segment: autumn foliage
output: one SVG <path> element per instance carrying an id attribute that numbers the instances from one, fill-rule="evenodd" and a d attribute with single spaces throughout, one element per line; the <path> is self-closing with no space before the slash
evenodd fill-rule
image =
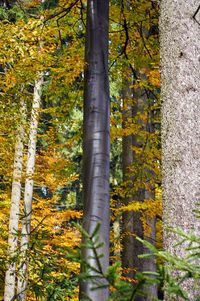
<path id="1" fill-rule="evenodd" d="M 44 79 L 42 90 L 42 106 L 39 113 L 39 125 L 38 129 L 36 158 L 31 229 L 28 257 L 29 263 L 27 300 L 78 300 L 78 277 L 80 270 L 80 264 L 71 254 L 79 250 L 81 241 L 81 233 L 76 224 L 81 223 L 82 215 L 82 143 L 84 47 L 86 12 L 86 1 L 46 1 L 37 1 L 5 1 L 0 7 L 0 79 L 1 83 L 0 94 L 0 153 L 1 157 L 0 168 L 0 296 L 3 296 L 6 265 L 10 259 L 7 253 L 7 245 L 10 201 L 15 144 L 19 124 L 21 124 L 20 102 L 22 98 L 26 107 L 26 117 L 23 121 L 24 133 L 24 143 L 22 185 L 22 199 L 23 199 L 27 150 L 34 82 L 39 71 L 43 73 Z M 109 71 L 110 81 L 111 116 L 111 174 L 110 178 L 111 202 L 111 262 L 120 261 L 123 236 L 121 229 L 123 212 L 140 212 L 144 235 L 149 236 L 148 218 L 156 220 L 156 245 L 160 246 L 162 242 L 161 217 L 162 213 L 160 181 L 160 109 L 159 92 L 160 88 L 158 42 L 158 4 L 154 1 L 110 1 Z M 122 138 L 129 136 L 137 137 L 137 143 L 129 150 L 134 156 L 134 162 L 126 171 L 130 177 L 128 181 L 123 181 L 121 164 L 122 158 Z M 140 92 L 140 98 L 146 97 L 146 103 L 123 124 L 122 95 L 124 80 L 128 82 L 128 87 L 131 91 L 130 96 L 125 99 L 125 105 L 134 107 L 138 100 L 134 93 Z M 142 201 L 133 197 L 129 204 L 124 203 L 125 198 L 135 195 L 139 190 L 154 191 L 155 199 L 147 198 Z M 21 221 L 24 213 L 21 201 L 19 232 L 15 234 L 20 242 Z M 16 256 L 17 274 L 19 273 L 20 247 Z M 137 283 L 136 279 L 121 277 L 131 283 Z M 119 276 L 124 273 L 119 266 L 118 270 Z M 149 131 L 149 124 L 153 124 L 153 130 Z M 7 8 L 6 2 L 11 3 Z"/>

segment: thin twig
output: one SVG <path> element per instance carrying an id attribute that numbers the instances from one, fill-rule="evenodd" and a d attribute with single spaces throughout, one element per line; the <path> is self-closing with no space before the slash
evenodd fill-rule
<path id="1" fill-rule="evenodd" d="M 61 14 L 65 13 L 64 15 L 59 18 L 59 19 L 67 14 L 80 0 L 76 0 L 76 1 L 66 8 L 61 11 L 51 15 L 44 20 L 44 24 L 45 23 L 50 20 L 61 15 Z"/>

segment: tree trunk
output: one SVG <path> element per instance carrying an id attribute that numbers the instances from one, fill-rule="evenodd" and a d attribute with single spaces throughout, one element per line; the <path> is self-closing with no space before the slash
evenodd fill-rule
<path id="1" fill-rule="evenodd" d="M 141 218 L 141 212 L 127 211 L 122 214 L 122 231 L 123 235 L 122 244 L 122 261 L 123 273 L 125 277 L 129 277 L 130 279 L 134 279 L 137 271 L 142 271 L 142 260 L 137 256 L 143 253 L 143 247 L 141 243 L 136 240 L 136 236 L 143 238 L 143 230 Z M 136 139 L 135 135 L 131 134 L 129 135 L 124 135 L 122 139 L 122 159 L 123 181 L 127 186 L 128 192 L 128 196 L 123 199 L 124 205 L 127 205 L 131 203 L 135 200 L 139 200 L 139 192 L 129 192 L 129 189 L 133 191 L 134 181 L 133 177 L 130 170 L 129 170 L 134 163 L 135 159 L 134 153 L 132 147 L 136 145 Z M 131 81 L 125 80 L 123 84 L 122 94 L 123 102 L 123 108 L 122 112 L 123 120 L 123 129 L 126 129 L 130 124 L 130 119 L 134 118 L 136 114 L 137 110 L 137 104 L 133 104 L 133 96 L 132 98 L 133 90 L 129 87 Z M 129 71 L 128 77 L 131 76 Z"/>
<path id="2" fill-rule="evenodd" d="M 21 117 L 20 124 L 18 128 L 18 131 L 16 139 L 15 148 L 15 154 L 13 170 L 13 176 L 11 196 L 11 200 L 10 215 L 9 224 L 8 247 L 8 253 L 10 262 L 7 268 L 5 279 L 4 301 L 11 301 L 15 294 L 16 267 L 17 250 L 18 238 L 19 216 L 20 212 L 21 186 L 21 181 L 23 165 L 23 160 L 24 138 L 24 124 L 26 112 L 25 105 L 24 101 L 21 101 L 20 105 L 21 105 L 20 111 Z"/>
<path id="3" fill-rule="evenodd" d="M 124 276 L 134 279 L 136 272 L 140 272 L 147 271 L 156 272 L 156 261 L 153 257 L 145 259 L 143 258 L 138 258 L 139 255 L 151 252 L 146 247 L 136 240 L 136 236 L 146 240 L 153 244 L 155 243 L 156 235 L 156 219 L 154 218 L 147 217 L 147 222 L 150 230 L 148 235 L 144 234 L 141 218 L 141 212 L 137 211 L 130 211 L 128 212 L 124 212 L 122 217 L 123 225 L 122 254 L 122 266 L 125 271 Z M 152 177 L 154 171 L 146 170 L 145 169 L 140 161 L 142 159 L 133 151 L 133 147 L 145 147 L 145 141 L 142 141 L 139 135 L 134 134 L 123 137 L 123 153 L 122 157 L 123 169 L 123 179 L 126 184 L 127 181 L 129 188 L 134 192 L 124 199 L 124 204 L 127 205 L 133 202 L 134 200 L 143 202 L 147 199 L 155 200 L 154 190 L 149 191 L 143 188 L 143 182 L 141 188 L 135 190 L 134 186 L 138 184 L 137 174 L 133 176 L 129 170 L 130 167 L 139 165 L 139 169 L 144 168 L 144 173 Z M 124 105 L 123 114 L 123 128 L 126 128 L 129 118 L 136 118 L 137 114 L 145 113 L 144 110 L 148 108 L 147 103 L 150 100 L 146 90 L 141 88 L 134 90 L 129 88 L 129 86 L 126 82 L 123 92 Z M 142 289 L 145 296 L 138 296 L 134 299 L 137 301 L 151 301 L 152 299 L 157 297 L 157 285 L 144 285 Z M 153 131 L 152 122 L 148 121 L 146 125 L 142 120 L 137 121 L 141 124 L 142 130 L 149 132 L 149 134 Z M 146 175 L 145 181 L 149 180 Z"/>
<path id="4" fill-rule="evenodd" d="M 41 92 L 43 81 L 43 77 L 44 76 L 40 75 L 39 79 L 35 81 L 33 100 L 30 128 L 29 137 L 28 150 L 28 154 L 26 170 L 26 176 L 24 198 L 24 209 L 22 222 L 21 241 L 21 247 L 20 251 L 21 261 L 19 269 L 18 281 L 17 286 L 17 290 L 18 300 L 23 301 L 26 299 L 26 293 L 28 277 L 27 273 L 28 265 L 28 245 L 30 236 L 31 224 L 32 203 L 33 187 L 33 178 L 35 166 L 36 149 L 37 135 L 39 112 L 41 100 Z"/>
<path id="5" fill-rule="evenodd" d="M 145 129 L 148 135 L 154 134 L 153 115 L 151 109 L 152 101 L 154 97 L 151 92 L 145 88 L 142 94 L 143 104 L 147 111 L 148 109 L 148 119 L 145 125 Z M 145 170 L 146 174 L 146 183 L 153 182 L 148 189 L 144 189 L 144 200 L 150 200 L 155 202 L 155 181 L 153 180 L 155 175 L 153 168 L 148 168 Z M 156 216 L 150 217 L 147 213 L 146 220 L 149 229 L 148 233 L 144 233 L 143 238 L 150 243 L 155 246 L 156 240 Z M 158 298 L 158 286 L 155 282 L 155 284 L 148 285 L 144 284 L 143 288 L 144 296 L 141 301 L 151 301 Z M 150 272 L 155 273 L 157 270 L 156 259 L 153 255 L 152 257 L 144 258 L 142 260 L 142 268 L 143 272 Z M 149 254 L 150 250 L 143 244 L 143 254 Z M 153 146 L 155 149 L 155 145 L 150 145 L 150 151 L 151 153 Z M 141 74 L 141 78 L 146 79 L 146 76 L 142 75 Z M 148 276 L 153 278 L 155 276 L 151 275 L 153 276 Z"/>
<path id="6" fill-rule="evenodd" d="M 199 20 L 199 11 L 195 17 L 193 17 L 199 8 L 199 1 L 195 0 L 187 1 L 181 0 L 177 1 L 171 0 L 162 0 L 161 5 L 160 28 L 161 62 L 161 79 L 162 87 L 161 91 L 162 109 L 162 155 L 163 161 L 162 165 L 163 177 L 163 212 L 164 234 L 164 246 L 166 250 L 180 257 L 185 256 L 184 246 L 175 246 L 178 241 L 178 237 L 174 234 L 166 230 L 167 227 L 180 228 L 186 232 L 193 230 L 199 236 L 200 221 L 194 215 L 193 210 L 199 201 L 200 195 L 199 183 L 200 177 L 199 171 L 200 163 L 200 149 L 199 145 L 200 137 L 200 124 L 199 120 L 200 104 L 200 65 L 199 61 L 200 47 L 200 25 L 195 19 Z M 190 300 L 195 300 L 195 295 L 199 293 L 194 288 L 192 280 L 182 283 L 183 288 L 188 292 Z M 170 300 L 170 296 L 165 296 L 165 300 Z"/>
<path id="7" fill-rule="evenodd" d="M 144 239 L 149 242 L 153 245 L 155 245 L 156 239 L 156 217 L 150 218 L 152 217 L 146 216 L 147 220 L 146 221 L 148 225 L 149 229 L 149 232 L 146 236 L 144 233 Z M 154 284 L 148 285 L 144 285 L 143 288 L 144 297 L 141 297 L 141 301 L 149 301 L 156 300 L 157 297 L 158 299 L 158 287 L 156 283 Z M 156 262 L 156 258 L 152 256 L 153 257 L 143 258 L 142 261 L 142 268 L 143 272 L 151 272 L 155 273 L 157 270 Z M 153 191 L 149 191 L 145 190 L 145 194 L 144 198 L 146 199 L 150 199 L 155 201 L 155 194 Z M 150 251 L 147 247 L 143 245 L 143 254 L 148 254 L 151 252 Z M 151 275 L 153 276 L 148 276 L 153 278 L 155 276 Z"/>
<path id="8" fill-rule="evenodd" d="M 108 21 L 109 1 L 94 0 L 88 0 L 87 17 L 86 49 L 85 81 L 84 104 L 84 122 L 83 145 L 83 191 L 84 213 L 83 226 L 86 231 L 91 235 L 97 225 L 101 225 L 99 233 L 99 241 L 104 243 L 103 247 L 98 249 L 98 254 L 105 255 L 100 259 L 101 269 L 104 274 L 109 264 L 109 163 L 110 141 L 109 129 L 110 119 L 109 87 L 108 76 Z M 100 288 L 92 291 L 93 284 L 85 279 L 80 286 L 80 299 L 86 296 L 95 301 L 103 301 L 108 299 L 108 288 Z M 85 246 L 82 250 L 83 260 L 93 267 L 99 269 L 97 260 L 94 257 L 94 252 Z M 98 273 L 92 272 L 90 274 L 98 283 Z M 99 287 L 102 283 L 99 280 Z"/>

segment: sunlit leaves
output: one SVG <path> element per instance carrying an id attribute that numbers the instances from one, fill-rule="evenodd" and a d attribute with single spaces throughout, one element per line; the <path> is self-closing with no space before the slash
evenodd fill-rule
<path id="1" fill-rule="evenodd" d="M 43 293 L 57 300 L 61 296 L 67 300 L 77 300 L 77 283 L 72 280 L 74 274 L 78 274 L 79 266 L 64 256 L 71 249 L 76 249 L 80 243 L 80 234 L 71 224 L 72 219 L 78 221 L 81 217 L 80 211 L 72 210 L 74 206 L 79 206 L 81 189 L 80 179 L 82 146 L 83 77 L 84 63 L 84 46 L 86 1 L 46 1 L 43 5 L 38 0 L 20 1 L 24 10 L 15 5 L 11 11 L 0 8 L 0 24 L 0 78 L 1 82 L 0 99 L 1 104 L 0 145 L 0 161 L 1 209 L 0 217 L 1 229 L 0 243 L 2 258 L 5 258 L 10 195 L 15 139 L 20 118 L 19 105 L 21 97 L 27 105 L 27 120 L 25 124 L 26 140 L 24 162 L 27 158 L 27 139 L 33 92 L 33 84 L 38 71 L 42 71 L 45 79 L 42 94 L 42 105 L 38 135 L 36 166 L 36 172 L 34 176 L 34 188 L 31 248 L 30 287 L 29 300 L 35 300 L 32 292 L 41 297 Z M 111 91 L 111 170 L 113 222 L 117 220 L 118 226 L 122 212 L 129 211 L 141 211 L 145 233 L 149 232 L 147 220 L 161 215 L 161 197 L 156 189 L 156 201 L 147 199 L 143 202 L 136 200 L 124 207 L 121 201 L 141 189 L 151 190 L 155 185 L 160 185 L 160 126 L 159 113 L 160 107 L 158 94 L 160 85 L 158 66 L 158 5 L 152 1 L 127 1 L 123 8 L 122 1 L 111 1 L 110 20 L 109 54 Z M 131 92 L 139 90 L 154 92 L 154 96 L 148 97 L 147 105 L 143 109 L 127 119 L 122 128 L 122 99 L 121 95 L 124 79 L 129 80 Z M 122 183 L 121 158 L 121 139 L 130 135 L 137 136 L 137 144 L 131 148 L 136 161 L 126 170 L 132 179 Z M 115 252 L 120 254 L 120 237 L 118 243 L 114 244 Z M 147 126 L 151 120 L 154 124 L 154 131 L 150 133 Z M 161 228 L 160 221 L 157 229 L 159 241 L 161 239 Z M 124 101 L 135 106 L 135 97 Z M 127 67 L 136 72 L 130 75 L 124 71 Z M 112 268 L 110 274 L 118 273 L 118 268 Z M 14 19 L 11 20 L 11 14 L 15 11 Z M 116 239 L 113 233 L 112 240 Z M 64 289 L 59 288 L 63 285 Z"/>

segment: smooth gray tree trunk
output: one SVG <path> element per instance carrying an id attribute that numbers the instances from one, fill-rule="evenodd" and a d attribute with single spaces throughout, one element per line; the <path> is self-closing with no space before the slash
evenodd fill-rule
<path id="1" fill-rule="evenodd" d="M 178 241 L 178 237 L 171 232 L 166 230 L 167 227 L 178 227 L 186 232 L 193 231 L 199 235 L 200 233 L 200 220 L 195 217 L 193 211 L 200 198 L 200 24 L 197 22 L 200 18 L 199 12 L 193 17 L 197 11 L 200 4 L 198 0 L 162 0 L 161 5 L 160 25 L 161 81 L 162 87 L 161 91 L 162 111 L 162 156 L 163 186 L 163 213 L 164 235 L 164 246 L 166 250 L 180 257 L 185 256 L 184 246 L 175 246 Z M 199 289 L 195 288 L 192 280 L 183 283 L 183 287 L 188 293 L 191 301 L 195 299 L 195 295 L 199 294 Z M 170 297 L 165 296 L 165 300 L 170 300 Z"/>
<path id="2" fill-rule="evenodd" d="M 148 110 L 148 119 L 144 127 L 147 133 L 150 137 L 155 132 L 153 120 L 153 113 L 151 108 L 155 95 L 149 90 L 145 88 L 141 95 L 145 109 Z M 151 182 L 149 189 L 144 189 L 144 200 L 150 200 L 156 202 L 155 189 L 155 181 L 154 176 L 155 178 L 154 170 L 151 168 L 145 168 L 146 176 L 146 183 Z M 150 243 L 155 246 L 156 242 L 156 216 L 150 217 L 147 213 L 146 218 L 146 222 L 149 229 L 148 233 L 143 233 L 143 238 Z M 144 296 L 142 301 L 151 301 L 158 298 L 158 285 L 156 283 L 149 285 L 144 285 L 143 288 Z M 142 263 L 142 268 L 143 272 L 150 272 L 155 273 L 157 270 L 156 258 L 153 256 L 147 258 L 143 258 Z M 149 254 L 150 250 L 143 244 L 143 254 Z M 153 148 L 156 148 L 156 145 L 149 145 L 150 149 L 149 151 L 151 152 Z M 141 75 L 142 80 L 147 80 L 146 75 Z M 155 277 L 152 275 L 148 277 Z M 155 158 L 151 160 L 156 160 Z"/>
<path id="3" fill-rule="evenodd" d="M 21 182 L 23 166 L 23 160 L 24 138 L 25 132 L 24 128 L 24 124 L 26 115 L 26 110 L 24 101 L 22 100 L 20 103 L 20 123 L 18 127 L 18 132 L 16 136 L 15 150 L 13 172 L 13 176 L 11 196 L 10 216 L 9 223 L 8 248 L 8 253 L 10 262 L 8 265 L 5 278 L 4 301 L 11 301 L 15 295 L 16 275 L 16 268 L 18 241 L 19 218 L 20 212 L 21 186 Z"/>
<path id="4" fill-rule="evenodd" d="M 102 272 L 105 273 L 109 263 L 109 170 L 110 136 L 109 132 L 110 118 L 109 84 L 108 79 L 108 24 L 109 2 L 108 0 L 103 1 L 99 0 L 88 0 L 87 7 L 87 28 L 86 39 L 85 62 L 85 81 L 84 104 L 84 122 L 83 145 L 83 193 L 84 211 L 83 226 L 86 231 L 91 235 L 96 226 L 100 223 L 99 241 L 104 243 L 103 247 L 97 249 L 98 253 L 104 255 L 100 260 Z M 94 301 L 105 301 L 108 297 L 108 288 L 100 288 L 92 291 L 93 284 L 90 281 L 86 280 L 80 284 L 80 298 L 82 301 L 85 295 Z M 91 266 L 99 270 L 98 263 L 95 257 L 93 250 L 85 247 L 82 250 L 83 259 Z M 102 281 L 97 279 L 98 273 L 91 271 L 90 275 L 101 285 Z"/>
<path id="5" fill-rule="evenodd" d="M 155 282 L 155 284 L 143 285 L 143 290 L 144 296 L 141 297 L 141 301 L 149 301 L 156 300 L 157 297 L 158 299 L 158 286 Z M 155 245 L 156 241 L 156 217 L 151 218 L 153 217 L 146 216 L 146 221 L 150 230 L 149 233 L 143 236 L 144 239 L 149 242 L 153 245 Z M 157 271 L 156 260 L 156 259 L 153 255 L 152 257 L 144 258 L 142 260 L 142 271 L 145 272 L 150 272 L 154 273 Z M 155 202 L 155 194 L 152 188 L 152 191 L 145 190 L 144 194 L 144 198 L 147 199 L 154 200 Z M 150 251 L 147 247 L 143 245 L 143 254 L 148 254 L 151 252 Z M 149 277 L 153 278 L 154 276 L 153 275 L 149 276 Z"/>

